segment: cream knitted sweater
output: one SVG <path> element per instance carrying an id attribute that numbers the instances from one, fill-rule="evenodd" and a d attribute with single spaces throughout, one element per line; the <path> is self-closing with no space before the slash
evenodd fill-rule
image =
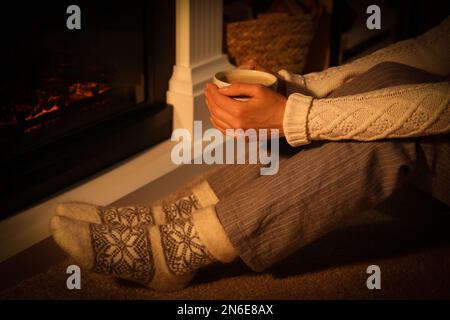
<path id="1" fill-rule="evenodd" d="M 415 137 L 450 132 L 450 85 L 449 81 L 426 84 L 418 84 L 397 86 L 339 98 L 323 98 L 343 84 L 381 62 L 390 61 L 404 64 L 443 76 L 450 74 L 450 16 L 439 26 L 416 38 L 396 43 L 367 56 L 342 66 L 330 68 L 322 72 L 298 75 L 282 70 L 278 73 L 287 81 L 287 88 L 289 96 L 284 114 L 283 127 L 287 141 L 294 146 L 306 144 L 314 140 L 335 140 L 350 139 L 362 141 L 369 141 L 386 138 Z"/>

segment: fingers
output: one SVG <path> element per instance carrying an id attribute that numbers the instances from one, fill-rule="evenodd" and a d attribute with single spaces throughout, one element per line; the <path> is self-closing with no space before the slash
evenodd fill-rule
<path id="1" fill-rule="evenodd" d="M 208 109 L 212 117 L 216 119 L 221 119 L 221 123 L 225 124 L 224 125 L 224 128 L 231 127 L 230 125 L 233 121 L 234 120 L 231 114 L 226 111 L 226 109 L 221 108 L 211 99 L 210 94 L 206 93 L 206 101 Z"/>
<path id="2" fill-rule="evenodd" d="M 210 117 L 210 120 L 214 127 L 221 131 L 223 134 L 227 134 L 226 133 L 227 126 L 222 122 L 218 119 L 213 117 Z"/>
<path id="3" fill-rule="evenodd" d="M 216 85 L 208 84 L 207 87 L 206 91 L 207 95 L 210 100 L 210 102 L 214 102 L 216 106 L 223 109 L 229 113 L 234 114 L 236 109 L 237 110 L 242 107 L 241 106 L 242 102 L 240 101 L 235 100 L 226 96 L 220 92 Z"/>
<path id="4" fill-rule="evenodd" d="M 257 84 L 251 84 L 235 83 L 228 86 L 218 89 L 218 92 L 223 95 L 228 96 L 245 96 L 254 97 L 261 96 L 264 92 L 265 87 L 263 85 Z"/>
<path id="5" fill-rule="evenodd" d="M 215 85 L 208 84 L 205 91 L 206 103 L 212 119 L 213 124 L 220 130 L 223 132 L 227 129 L 245 128 L 249 125 L 249 121 L 244 121 L 246 118 L 245 114 L 251 107 L 251 103 L 248 101 L 237 101 L 222 94 Z M 260 92 L 258 85 L 244 85 L 238 84 L 231 88 L 230 92 L 238 92 L 238 95 L 247 95 Z"/>

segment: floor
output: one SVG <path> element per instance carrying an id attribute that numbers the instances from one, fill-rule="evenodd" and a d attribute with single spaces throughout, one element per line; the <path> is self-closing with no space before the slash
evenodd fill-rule
<path id="1" fill-rule="evenodd" d="M 53 266 L 58 264 L 66 258 L 65 254 L 58 248 L 51 237 L 49 237 L 26 250 L 5 261 L 0 264 L 0 292 L 17 284 L 24 280 L 46 271 Z M 177 169 L 169 173 L 120 199 L 113 203 L 114 205 L 149 204 L 172 195 L 173 191 L 184 187 L 199 177 L 216 168 L 216 166 L 210 165 L 192 165 L 190 166 L 181 166 Z"/>
<path id="2" fill-rule="evenodd" d="M 397 201 L 395 208 L 383 208 L 362 213 L 355 220 L 306 247 L 284 261 L 261 273 L 255 273 L 239 260 L 227 265 L 213 265 L 200 271 L 191 286 L 175 293 L 159 293 L 130 283 L 92 274 L 82 269 L 82 290 L 67 290 L 66 285 L 66 267 L 75 262 L 67 259 L 50 237 L 26 251 L 0 265 L 0 299 L 432 299 L 450 299 L 450 291 L 450 220 L 447 215 L 437 215 L 430 219 L 427 213 L 429 205 L 426 201 L 415 202 L 414 197 Z M 212 169 L 208 166 L 195 165 L 182 167 L 119 200 L 116 204 L 145 204 L 164 197 L 176 187 L 182 186 L 193 178 Z M 368 266 L 374 264 L 381 268 L 381 290 L 369 290 L 365 284 L 369 275 L 365 272 Z M 392 210 L 403 214 L 393 216 Z M 414 209 L 418 209 L 416 214 L 410 214 Z"/>

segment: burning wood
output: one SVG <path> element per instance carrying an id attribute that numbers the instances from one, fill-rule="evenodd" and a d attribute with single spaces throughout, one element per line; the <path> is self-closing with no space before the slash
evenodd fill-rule
<path id="1" fill-rule="evenodd" d="M 78 100 L 97 95 L 101 94 L 111 89 L 111 87 L 107 85 L 102 83 L 92 82 L 79 82 L 70 86 L 69 89 L 70 97 L 74 100 Z"/>
<path id="2" fill-rule="evenodd" d="M 61 110 L 70 107 L 76 102 L 90 99 L 99 96 L 112 89 L 112 87 L 104 83 L 92 82 L 85 81 L 87 82 L 77 82 L 72 84 L 65 89 L 59 90 L 52 89 L 48 90 L 39 89 L 34 92 L 26 103 L 11 103 L 7 108 L 1 108 L 0 121 L 0 126 L 7 124 L 16 124 L 22 121 L 26 121 L 27 122 Z"/>

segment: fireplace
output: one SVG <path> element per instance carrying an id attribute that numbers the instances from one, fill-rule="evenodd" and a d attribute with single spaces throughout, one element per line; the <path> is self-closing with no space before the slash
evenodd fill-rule
<path id="1" fill-rule="evenodd" d="M 175 59 L 175 1 L 142 1 L 127 5 L 100 1 L 78 2 L 81 12 L 81 30 L 69 30 L 66 25 L 68 3 L 63 2 L 39 4 L 15 5 L 10 6 L 1 20 L 2 35 L 0 96 L 0 219 L 55 193 L 132 155 L 170 137 L 172 129 L 172 108 L 166 104 L 166 93 Z"/>

